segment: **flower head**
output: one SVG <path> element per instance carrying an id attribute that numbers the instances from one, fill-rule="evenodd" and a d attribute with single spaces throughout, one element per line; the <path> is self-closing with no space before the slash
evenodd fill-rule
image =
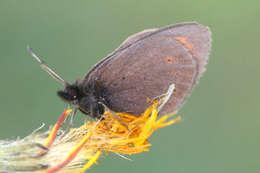
<path id="1" fill-rule="evenodd" d="M 135 116 L 127 113 L 113 113 L 109 111 L 105 112 L 102 120 L 96 121 L 89 121 L 85 124 L 77 128 L 72 128 L 66 135 L 59 135 L 58 130 L 65 118 L 72 110 L 65 110 L 58 121 L 50 131 L 48 136 L 41 134 L 33 134 L 22 140 L 9 142 L 6 148 L 9 148 L 9 153 L 7 155 L 11 161 L 9 166 L 4 166 L 2 170 L 10 171 L 11 170 L 29 170 L 33 172 L 40 172 L 53 173 L 60 170 L 65 173 L 76 172 L 83 172 L 96 163 L 102 152 L 108 153 L 112 152 L 120 154 L 136 154 L 141 152 L 148 151 L 151 145 L 148 140 L 151 135 L 158 129 L 175 123 L 181 120 L 180 116 L 169 119 L 171 115 L 165 115 L 158 118 L 158 113 L 162 106 L 166 103 L 169 98 L 169 95 L 159 101 L 155 101 L 143 114 L 139 116 Z M 19 155 L 11 157 L 11 155 L 16 151 Z M 22 151 L 20 151 L 20 146 L 24 146 Z M 0 168 L 2 163 L 0 158 Z M 116 114 L 117 117 L 113 116 Z"/>

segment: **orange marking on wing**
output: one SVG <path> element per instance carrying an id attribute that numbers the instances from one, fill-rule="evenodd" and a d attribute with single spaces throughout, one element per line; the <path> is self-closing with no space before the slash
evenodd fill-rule
<path id="1" fill-rule="evenodd" d="M 188 49 L 189 49 L 189 52 L 190 50 L 193 54 L 193 45 L 187 42 L 186 38 L 179 36 L 175 37 L 175 39 L 179 41 Z"/>
<path id="2" fill-rule="evenodd" d="M 179 72 L 175 72 L 173 73 L 174 77 L 178 78 L 179 76 Z"/>
<path id="3" fill-rule="evenodd" d="M 175 63 L 174 62 L 174 58 L 172 56 L 168 56 L 165 58 L 165 62 L 171 64 Z"/>

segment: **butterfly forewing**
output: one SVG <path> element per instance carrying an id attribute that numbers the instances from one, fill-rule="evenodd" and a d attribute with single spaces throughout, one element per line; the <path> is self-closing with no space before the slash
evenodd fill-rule
<path id="1" fill-rule="evenodd" d="M 180 108 L 191 91 L 195 83 L 197 83 L 201 75 L 205 69 L 211 45 L 211 34 L 208 28 L 196 23 L 185 23 L 173 25 L 159 29 L 148 30 L 134 35 L 130 37 L 117 49 L 91 69 L 89 73 L 85 77 L 84 82 L 89 83 L 86 81 L 100 80 L 105 89 L 104 98 L 109 107 L 116 112 L 127 112 L 139 115 L 150 105 L 149 101 L 167 92 L 169 85 L 174 83 L 176 86 L 174 93 L 163 109 L 161 110 L 160 115 L 170 113 Z"/>

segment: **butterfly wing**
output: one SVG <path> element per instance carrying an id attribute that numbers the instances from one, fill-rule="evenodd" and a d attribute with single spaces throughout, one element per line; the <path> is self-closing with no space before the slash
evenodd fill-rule
<path id="1" fill-rule="evenodd" d="M 211 35 L 210 30 L 206 27 L 196 23 L 183 23 L 173 25 L 163 28 L 144 31 L 130 37 L 117 49 L 96 65 L 90 71 L 84 78 L 85 84 L 88 81 L 97 79 L 101 81 L 106 89 L 104 97 L 110 108 L 117 112 L 127 112 L 139 115 L 150 105 L 148 101 L 167 92 L 169 85 L 174 83 L 176 88 L 174 93 L 166 105 L 159 114 L 168 114 L 180 108 L 191 91 L 193 87 L 198 81 L 205 69 L 211 46 Z"/>

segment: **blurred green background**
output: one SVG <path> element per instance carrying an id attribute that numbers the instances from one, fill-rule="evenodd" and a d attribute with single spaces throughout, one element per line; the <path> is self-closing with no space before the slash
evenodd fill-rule
<path id="1" fill-rule="evenodd" d="M 260 69 L 259 43 L 260 37 L 260 3 L 256 0 L 239 0 L 235 1 L 219 0 L 195 0 L 101 0 L 97 1 L 81 0 L 76 1 L 26 0 L 22 1 L 14 0 L 1 0 L 0 5 L 0 105 L 1 110 L 0 125 L 0 139 L 16 139 L 17 136 L 25 136 L 44 122 L 49 126 L 55 122 L 60 114 L 64 110 L 65 104 L 56 95 L 56 91 L 63 87 L 44 72 L 28 53 L 25 45 L 30 44 L 36 53 L 42 57 L 52 68 L 68 81 L 73 82 L 76 78 L 81 77 L 99 60 L 115 49 L 128 36 L 144 29 L 164 26 L 185 21 L 196 21 L 210 27 L 213 34 L 213 45 L 209 63 L 205 74 L 187 102 L 179 113 L 185 119 L 180 123 L 160 130 L 151 138 L 152 146 L 150 152 L 129 156 L 133 161 L 131 162 L 123 159 L 114 154 L 101 158 L 98 165 L 89 170 L 90 173 L 105 172 L 116 172 L 135 173 L 139 172 L 152 173 L 217 173 L 221 172 L 230 173 L 260 173 L 260 167 L 260 111 L 259 107 Z M 84 116 L 77 115 L 78 122 L 84 120 Z"/>

